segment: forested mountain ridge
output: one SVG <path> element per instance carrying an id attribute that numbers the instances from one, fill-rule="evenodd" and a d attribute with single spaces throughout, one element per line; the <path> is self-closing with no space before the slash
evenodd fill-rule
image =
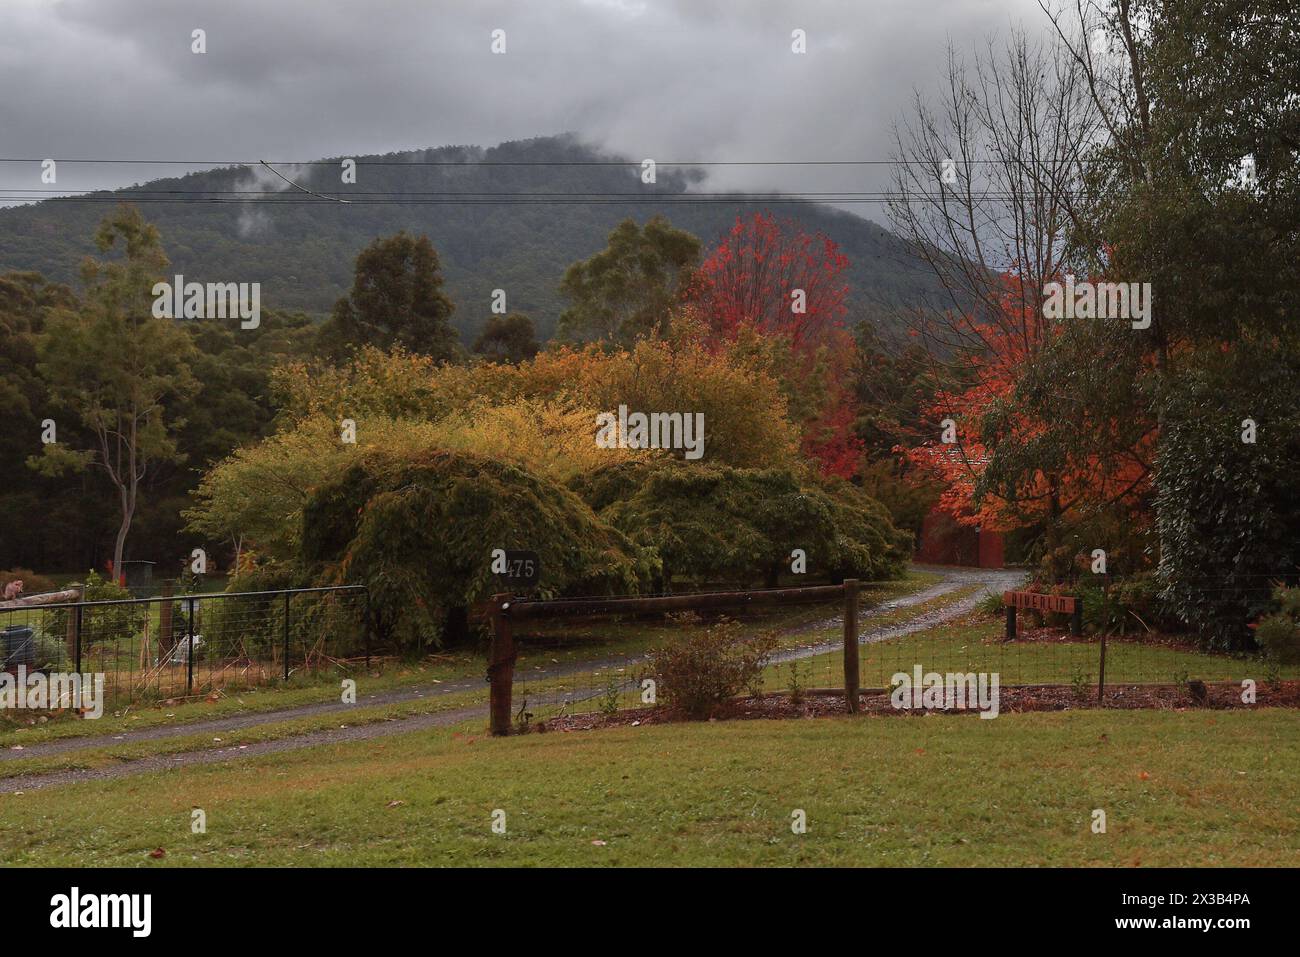
<path id="1" fill-rule="evenodd" d="M 457 306 L 452 321 L 468 344 L 487 321 L 492 289 L 506 290 L 509 309 L 533 316 L 541 338 L 550 337 L 563 306 L 557 288 L 567 266 L 602 249 L 613 226 L 629 216 L 641 223 L 658 213 L 701 239 L 707 250 L 740 216 L 762 209 L 797 219 L 806 230 L 828 234 L 851 260 L 848 275 L 856 315 L 874 313 L 881 302 L 914 302 L 934 289 L 932 276 L 908 257 L 897 237 L 873 222 L 826 205 L 737 194 L 735 202 L 688 201 L 687 191 L 702 178 L 700 171 L 659 167 L 655 186 L 643 184 L 635 165 L 613 165 L 630 159 L 600 152 L 568 135 L 505 143 L 495 147 L 459 146 L 356 157 L 356 184 L 341 183 L 342 157 L 278 169 L 292 180 L 322 195 L 349 199 L 347 204 L 305 195 L 259 167 L 224 167 L 94 195 L 97 199 L 133 201 L 159 228 L 174 270 L 190 280 L 261 282 L 263 306 L 324 316 L 351 284 L 354 256 L 374 238 L 402 230 L 429 235 L 440 257 L 448 294 Z M 33 270 L 58 281 L 74 281 L 81 258 L 92 253 L 96 225 L 112 207 L 108 202 L 52 201 L 0 210 L 0 271 Z M 593 202 L 555 202 L 576 194 L 603 196 Z M 165 202 L 176 190 L 191 194 L 184 202 Z M 651 192 L 664 196 L 658 202 L 640 199 Z M 250 190 L 269 194 L 247 203 Z M 450 193 L 477 194 L 449 202 Z M 487 202 L 505 192 L 508 202 Z"/>

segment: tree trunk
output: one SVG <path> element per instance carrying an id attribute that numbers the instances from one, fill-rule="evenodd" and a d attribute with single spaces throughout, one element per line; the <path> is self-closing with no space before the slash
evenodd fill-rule
<path id="1" fill-rule="evenodd" d="M 123 573 L 122 567 L 125 543 L 132 520 L 132 511 L 126 506 L 126 496 L 124 491 L 123 500 L 122 519 L 116 536 L 113 563 L 113 575 L 116 583 L 122 583 Z"/>
<path id="2" fill-rule="evenodd" d="M 135 472 L 135 454 L 133 449 L 130 456 L 131 476 L 119 485 L 121 504 L 122 518 L 115 542 L 113 573 L 117 583 L 124 584 L 124 576 L 122 568 L 125 544 L 132 522 L 137 499 L 138 477 Z"/>

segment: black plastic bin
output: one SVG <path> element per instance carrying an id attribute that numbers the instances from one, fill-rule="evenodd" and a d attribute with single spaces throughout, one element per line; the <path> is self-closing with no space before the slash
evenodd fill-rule
<path id="1" fill-rule="evenodd" d="M 0 633 L 0 653 L 4 656 L 3 668 L 12 669 L 25 665 L 30 668 L 35 665 L 35 653 L 34 630 L 29 626 L 7 626 Z"/>
<path id="2" fill-rule="evenodd" d="M 133 560 L 122 562 L 121 572 L 125 582 L 125 586 L 134 597 L 139 598 L 153 596 L 152 574 L 155 562 Z"/>

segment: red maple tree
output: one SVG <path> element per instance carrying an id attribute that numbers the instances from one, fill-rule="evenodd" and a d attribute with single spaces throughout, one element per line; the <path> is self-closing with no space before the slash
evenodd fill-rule
<path id="1" fill-rule="evenodd" d="M 1056 520 L 1071 510 L 1079 511 L 1139 495 L 1145 487 L 1154 432 L 1149 430 L 1134 446 L 1118 445 L 1102 454 L 1084 448 L 1068 456 L 1065 462 L 1027 470 L 1021 474 L 1013 500 L 989 494 L 976 504 L 976 484 L 995 451 L 982 429 L 985 415 L 995 403 L 1010 400 L 1027 367 L 1061 330 L 1056 322 L 1045 319 L 1033 296 L 1026 295 L 1017 276 L 1005 273 L 997 307 L 978 318 L 968 314 L 952 314 L 947 320 L 961 339 L 978 344 L 965 352 L 965 381 L 974 383 L 961 390 L 937 392 L 926 414 L 931 421 L 952 420 L 956 433 L 955 443 L 929 437 L 913 446 L 896 448 L 924 476 L 943 486 L 938 507 L 964 524 L 995 530 L 1010 530 L 1038 519 Z M 1053 429 L 1081 430 L 1085 422 L 1049 421 L 1018 414 L 999 441 L 1023 447 Z M 1110 423 L 1087 423 L 1096 434 L 1121 432 Z"/>
<path id="2" fill-rule="evenodd" d="M 821 234 L 809 234 L 792 219 L 779 220 L 770 213 L 756 213 L 747 219 L 738 217 L 732 229 L 703 262 L 687 295 L 689 305 L 707 328 L 710 342 L 719 348 L 734 343 L 745 331 L 787 343 L 794 363 L 779 372 L 789 392 L 814 388 L 822 390 L 815 412 L 802 422 L 804 453 L 817 461 L 824 474 L 851 477 L 861 458 L 862 443 L 853 433 L 855 414 L 849 379 L 853 342 L 844 324 L 847 308 L 848 286 L 842 275 L 849 262 L 833 240 Z"/>

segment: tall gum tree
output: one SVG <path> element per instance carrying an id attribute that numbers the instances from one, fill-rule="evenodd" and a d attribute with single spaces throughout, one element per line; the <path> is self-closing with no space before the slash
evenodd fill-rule
<path id="1" fill-rule="evenodd" d="M 167 416 L 166 403 L 191 397 L 198 385 L 190 370 L 192 341 L 173 320 L 153 317 L 153 286 L 165 275 L 169 262 L 163 251 L 158 232 L 134 207 L 124 206 L 101 223 L 95 239 L 101 254 L 120 247 L 125 255 L 117 259 L 87 258 L 82 268 L 83 295 L 76 305 L 52 311 L 39 341 L 39 370 L 47 383 L 57 425 L 59 412 L 72 413 L 88 439 L 80 449 L 61 441 L 45 445 L 41 455 L 29 458 L 28 465 L 49 475 L 95 467 L 109 479 L 118 501 L 120 520 L 113 551 L 114 575 L 120 575 L 126 543 L 140 498 L 140 489 L 152 463 L 182 459 L 175 437 L 182 422 Z"/>

